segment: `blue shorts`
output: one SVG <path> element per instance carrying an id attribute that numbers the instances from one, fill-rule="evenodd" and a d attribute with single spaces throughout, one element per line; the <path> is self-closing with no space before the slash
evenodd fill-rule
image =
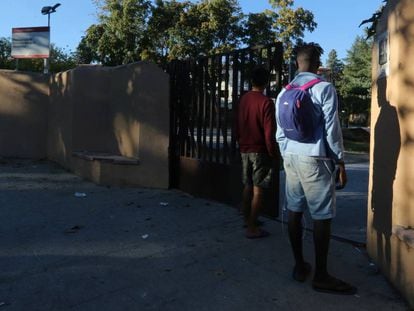
<path id="1" fill-rule="evenodd" d="M 284 163 L 284 167 L 286 175 L 286 197 L 288 210 L 295 212 L 304 212 L 307 206 L 313 219 L 317 220 L 330 219 L 334 217 L 336 212 L 335 181 L 334 171 L 335 167 L 333 161 L 312 157 L 293 154 L 287 154 L 283 157 Z"/>

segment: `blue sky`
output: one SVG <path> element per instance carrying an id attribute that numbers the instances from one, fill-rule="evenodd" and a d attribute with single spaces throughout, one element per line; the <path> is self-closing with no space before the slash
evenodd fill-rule
<path id="1" fill-rule="evenodd" d="M 47 17 L 40 13 L 42 7 L 52 5 L 58 2 L 62 4 L 51 17 L 51 41 L 59 47 L 68 50 L 75 50 L 85 30 L 96 21 L 96 10 L 92 0 L 58 0 L 54 1 L 36 0 L 0 0 L 3 4 L 0 13 L 0 37 L 10 37 L 12 27 L 22 27 L 43 26 L 47 25 Z M 382 0 L 295 0 L 295 8 L 300 6 L 313 12 L 319 27 L 312 33 L 306 33 L 305 40 L 317 42 L 325 49 L 324 60 L 332 49 L 336 50 L 340 59 L 346 58 L 346 52 L 351 46 L 357 35 L 363 35 L 363 29 L 357 27 L 361 21 L 371 16 L 382 3 Z M 245 13 L 252 12 L 259 12 L 270 7 L 268 0 L 238 0 Z"/>

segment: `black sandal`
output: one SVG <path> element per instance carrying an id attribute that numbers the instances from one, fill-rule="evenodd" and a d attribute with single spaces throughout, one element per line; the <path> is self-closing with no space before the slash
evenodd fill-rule
<path id="1" fill-rule="evenodd" d="M 357 288 L 343 281 L 338 279 L 331 276 L 330 276 L 325 279 L 320 281 L 315 281 L 315 279 L 312 283 L 312 286 L 315 291 L 326 293 L 345 295 L 352 295 L 356 294 L 357 290 Z"/>

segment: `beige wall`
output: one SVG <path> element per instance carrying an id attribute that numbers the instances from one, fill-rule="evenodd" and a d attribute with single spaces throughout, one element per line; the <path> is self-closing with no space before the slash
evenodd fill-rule
<path id="1" fill-rule="evenodd" d="M 371 113 L 371 158 L 369 192 L 369 205 L 367 229 L 368 237 L 368 252 L 391 281 L 407 299 L 414 308 L 414 0 L 390 0 L 377 29 L 376 43 L 373 50 L 373 87 Z M 388 37 L 389 46 L 388 74 L 380 76 L 381 68 L 378 63 L 379 57 L 378 41 L 385 33 Z"/>
<path id="2" fill-rule="evenodd" d="M 4 70 L 0 70 L 0 157 L 46 158 L 46 147 L 48 96 L 48 84 L 47 76 L 41 74 L 31 73 L 21 73 L 14 71 Z"/>
<path id="3" fill-rule="evenodd" d="M 49 114 L 48 156 L 77 173 L 101 184 L 136 185 L 150 187 L 167 188 L 169 184 L 168 157 L 169 133 L 169 76 L 156 66 L 145 62 L 133 64 L 111 68 L 98 66 L 84 66 L 53 76 L 51 83 L 51 100 Z M 97 161 L 87 161 L 73 157 L 72 152 L 85 151 L 95 153 L 105 153 L 139 159 L 139 165 L 114 165 Z"/>

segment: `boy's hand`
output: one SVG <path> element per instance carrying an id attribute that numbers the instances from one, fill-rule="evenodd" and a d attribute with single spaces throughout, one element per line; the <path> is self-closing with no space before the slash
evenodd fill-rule
<path id="1" fill-rule="evenodd" d="M 338 164 L 338 169 L 337 182 L 336 189 L 338 190 L 342 189 L 346 186 L 347 182 L 347 176 L 344 162 L 342 162 Z"/>

